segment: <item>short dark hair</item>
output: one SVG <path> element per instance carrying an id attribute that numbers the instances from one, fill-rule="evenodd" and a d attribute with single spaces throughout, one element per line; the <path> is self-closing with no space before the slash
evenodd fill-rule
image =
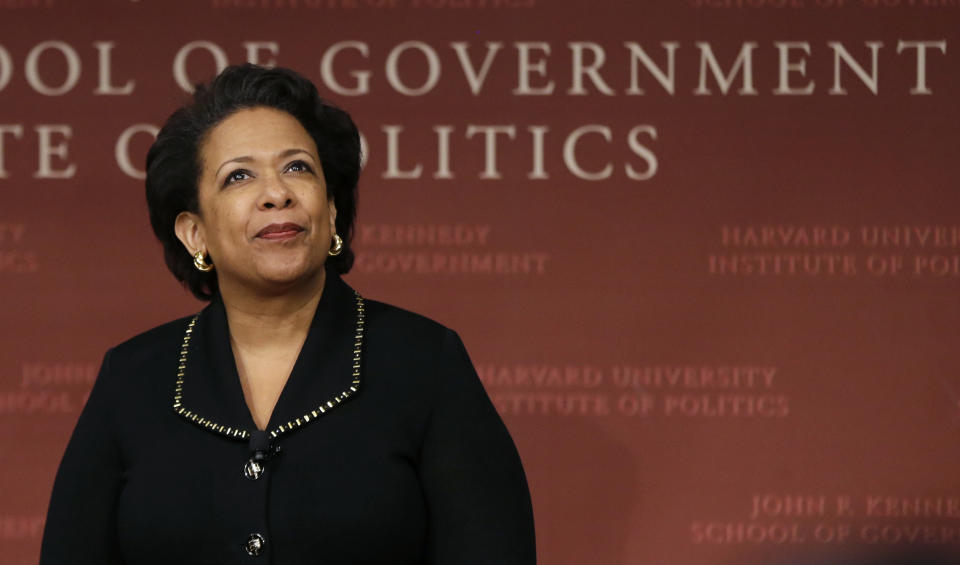
<path id="1" fill-rule="evenodd" d="M 166 263 L 173 275 L 198 298 L 209 301 L 218 291 L 216 270 L 205 273 L 194 268 L 192 258 L 175 235 L 174 227 L 177 216 L 184 211 L 198 212 L 198 181 L 202 173 L 201 147 L 210 130 L 238 110 L 259 107 L 268 107 L 287 112 L 298 120 L 316 144 L 328 192 L 336 208 L 336 230 L 343 240 L 342 253 L 328 258 L 327 263 L 341 274 L 348 272 L 355 259 L 350 245 L 357 208 L 357 186 L 361 165 L 361 149 L 358 130 L 349 114 L 321 98 L 314 84 L 294 71 L 282 68 L 266 68 L 250 64 L 226 68 L 208 84 L 198 85 L 190 101 L 171 115 L 157 136 L 147 155 L 145 184 L 150 221 L 155 234 L 162 244 Z"/>

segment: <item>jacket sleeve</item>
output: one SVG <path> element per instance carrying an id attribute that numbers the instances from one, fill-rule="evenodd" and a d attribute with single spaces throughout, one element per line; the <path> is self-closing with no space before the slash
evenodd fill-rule
<path id="1" fill-rule="evenodd" d="M 67 446 L 55 478 L 42 541 L 40 565 L 111 565 L 121 563 L 117 539 L 117 502 L 121 484 L 122 469 L 120 453 L 113 414 L 116 402 L 121 400 L 116 393 L 111 392 L 110 351 L 104 357 L 101 369 Z"/>
<path id="2" fill-rule="evenodd" d="M 434 565 L 529 565 L 536 563 L 535 539 L 532 508 L 529 491 L 518 453 L 506 428 L 488 397 L 460 339 L 454 331 L 446 330 L 440 355 L 432 407 L 421 451 L 420 475 L 428 507 L 427 563 Z"/>

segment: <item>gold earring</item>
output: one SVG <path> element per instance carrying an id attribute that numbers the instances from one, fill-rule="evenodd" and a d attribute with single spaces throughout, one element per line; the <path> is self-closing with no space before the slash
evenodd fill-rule
<path id="1" fill-rule="evenodd" d="M 201 250 L 197 250 L 193 257 L 193 263 L 196 269 L 202 272 L 208 272 L 214 269 L 212 264 L 206 262 L 205 257 L 205 253 Z"/>
<path id="2" fill-rule="evenodd" d="M 340 254 L 342 250 L 343 246 L 343 241 L 338 234 L 334 234 L 333 239 L 333 247 L 328 251 L 328 255 L 332 256 L 336 256 Z"/>

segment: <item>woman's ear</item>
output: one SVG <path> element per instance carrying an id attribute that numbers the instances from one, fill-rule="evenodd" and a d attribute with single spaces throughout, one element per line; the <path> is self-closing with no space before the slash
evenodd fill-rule
<path id="1" fill-rule="evenodd" d="M 335 221 L 337 213 L 336 207 L 333 199 L 330 199 L 328 203 L 329 212 L 330 218 L 330 233 L 335 235 L 336 231 L 336 225 Z"/>
<path id="2" fill-rule="evenodd" d="M 202 221 L 199 216 L 195 213 L 187 211 L 183 211 L 176 217 L 174 230 L 177 237 L 184 246 L 189 255 L 193 255 L 198 251 L 207 252 Z"/>

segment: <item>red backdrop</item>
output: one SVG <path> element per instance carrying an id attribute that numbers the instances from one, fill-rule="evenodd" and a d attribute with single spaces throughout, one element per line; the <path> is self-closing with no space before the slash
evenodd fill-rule
<path id="1" fill-rule="evenodd" d="M 104 350 L 131 335 L 201 307 L 167 273 L 148 224 L 140 172 L 152 133 L 187 96 L 181 85 L 208 79 L 221 65 L 254 59 L 298 69 L 356 117 L 369 155 L 361 181 L 356 267 L 346 280 L 366 295 L 420 312 L 458 329 L 519 448 L 532 486 L 541 562 L 676 565 L 784 562 L 802 557 L 943 550 L 960 545 L 960 391 L 958 166 L 960 7 L 955 0 L 676 0 L 609 1 L 487 0 L 76 0 L 0 1 L 0 329 L 0 539 L 6 564 L 35 563 L 53 475 Z"/>

